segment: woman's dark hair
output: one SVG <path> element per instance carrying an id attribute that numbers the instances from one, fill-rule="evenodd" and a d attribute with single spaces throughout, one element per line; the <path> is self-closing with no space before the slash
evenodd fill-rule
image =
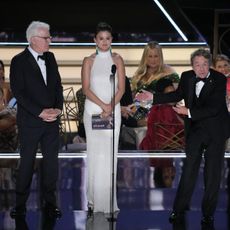
<path id="1" fill-rule="evenodd" d="M 4 93 L 2 88 L 0 86 L 0 98 L 4 96 Z"/>
<path id="2" fill-rule="evenodd" d="M 2 60 L 0 60 L 0 67 L 3 71 L 4 74 L 5 69 L 4 64 Z M 5 80 L 5 76 L 2 76 L 1 79 L 4 80 Z"/>
<path id="3" fill-rule="evenodd" d="M 156 92 L 159 93 L 163 93 L 166 87 L 171 86 L 173 86 L 173 84 L 172 80 L 171 80 L 167 78 L 161 78 L 163 79 L 159 79 L 156 84 Z"/>
<path id="4" fill-rule="evenodd" d="M 112 27 L 108 24 L 105 22 L 102 22 L 98 23 L 98 24 L 96 28 L 95 35 L 95 36 L 100 32 L 102 31 L 106 31 L 112 34 Z"/>
<path id="5" fill-rule="evenodd" d="M 0 65 L 2 68 L 4 72 L 4 64 L 2 60 L 0 60 Z"/>

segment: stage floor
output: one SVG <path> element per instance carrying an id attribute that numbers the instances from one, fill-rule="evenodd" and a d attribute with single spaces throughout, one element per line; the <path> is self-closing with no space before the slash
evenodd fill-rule
<path id="1" fill-rule="evenodd" d="M 58 194 L 60 207 L 63 213 L 62 218 L 53 223 L 53 226 L 46 229 L 62 230 L 157 230 L 168 230 L 170 229 L 179 230 L 171 225 L 168 221 L 168 217 L 171 211 L 172 206 L 181 171 L 182 162 L 181 158 L 176 158 L 172 159 L 175 170 L 175 178 L 173 172 L 164 175 L 174 178 L 171 185 L 169 181 L 166 185 L 159 180 L 159 173 L 157 167 L 153 167 L 149 159 L 136 156 L 131 158 L 121 157 L 118 161 L 118 174 L 117 178 L 118 198 L 118 205 L 120 209 L 116 221 L 112 222 L 108 220 L 104 214 L 98 213 L 87 219 L 86 185 L 85 180 L 86 168 L 85 157 L 71 158 L 60 158 L 60 176 L 58 188 Z M 14 193 L 15 169 L 0 168 L 5 174 L 5 179 L 0 182 L 0 230 L 10 230 L 15 229 L 15 224 L 9 215 L 9 211 L 12 207 L 14 203 Z M 39 193 L 38 195 L 39 186 L 38 179 L 40 174 L 36 171 L 33 178 L 31 192 L 28 202 L 28 210 L 26 219 L 29 230 L 34 230 L 41 229 L 41 214 L 39 206 Z M 187 215 L 187 227 L 180 230 L 196 230 L 200 229 L 200 224 L 201 214 L 200 207 L 203 191 L 203 185 L 202 174 L 203 168 L 201 165 L 200 173 L 194 193 Z M 227 181 L 228 169 L 226 164 L 221 185 L 221 188 L 218 205 L 215 217 L 215 222 L 216 230 L 225 230 L 230 229 L 227 208 L 228 197 L 227 192 Z"/>

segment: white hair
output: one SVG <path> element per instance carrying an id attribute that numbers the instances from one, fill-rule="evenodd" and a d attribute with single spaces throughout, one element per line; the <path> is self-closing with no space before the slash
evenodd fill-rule
<path id="1" fill-rule="evenodd" d="M 38 35 L 38 30 L 42 28 L 43 30 L 43 28 L 49 30 L 50 30 L 50 25 L 46 23 L 38 21 L 32 21 L 28 27 L 26 31 L 26 37 L 28 42 L 30 43 L 31 36 L 32 37 Z"/>

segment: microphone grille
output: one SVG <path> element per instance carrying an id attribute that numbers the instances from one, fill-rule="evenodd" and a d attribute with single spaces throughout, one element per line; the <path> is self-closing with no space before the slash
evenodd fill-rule
<path id="1" fill-rule="evenodd" d="M 114 63 L 111 68 L 112 75 L 113 74 L 117 73 L 116 72 L 116 65 Z"/>

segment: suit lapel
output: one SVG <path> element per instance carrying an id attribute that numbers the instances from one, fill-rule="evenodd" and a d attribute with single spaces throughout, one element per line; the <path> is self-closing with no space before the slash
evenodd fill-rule
<path id="1" fill-rule="evenodd" d="M 32 66 L 36 71 L 37 72 L 41 72 L 39 67 L 36 61 L 33 56 L 30 52 L 29 50 L 28 52 L 27 56 L 28 54 L 28 59 Z"/>
<path id="2" fill-rule="evenodd" d="M 213 78 L 211 74 L 210 75 L 204 85 L 200 93 L 199 98 L 202 100 L 206 98 L 206 96 L 208 96 L 210 92 L 213 88 L 213 81 L 214 83 Z"/>
<path id="3" fill-rule="evenodd" d="M 34 58 L 33 56 L 27 48 L 27 51 L 28 59 L 32 66 L 35 70 L 35 72 L 38 74 L 34 74 L 34 77 L 39 77 L 39 78 L 43 83 L 45 85 L 46 87 L 46 85 L 43 78 L 42 73 L 37 62 Z M 48 83 L 48 72 L 47 74 L 47 85 Z M 46 67 L 46 71 L 47 73 L 47 69 Z"/>

